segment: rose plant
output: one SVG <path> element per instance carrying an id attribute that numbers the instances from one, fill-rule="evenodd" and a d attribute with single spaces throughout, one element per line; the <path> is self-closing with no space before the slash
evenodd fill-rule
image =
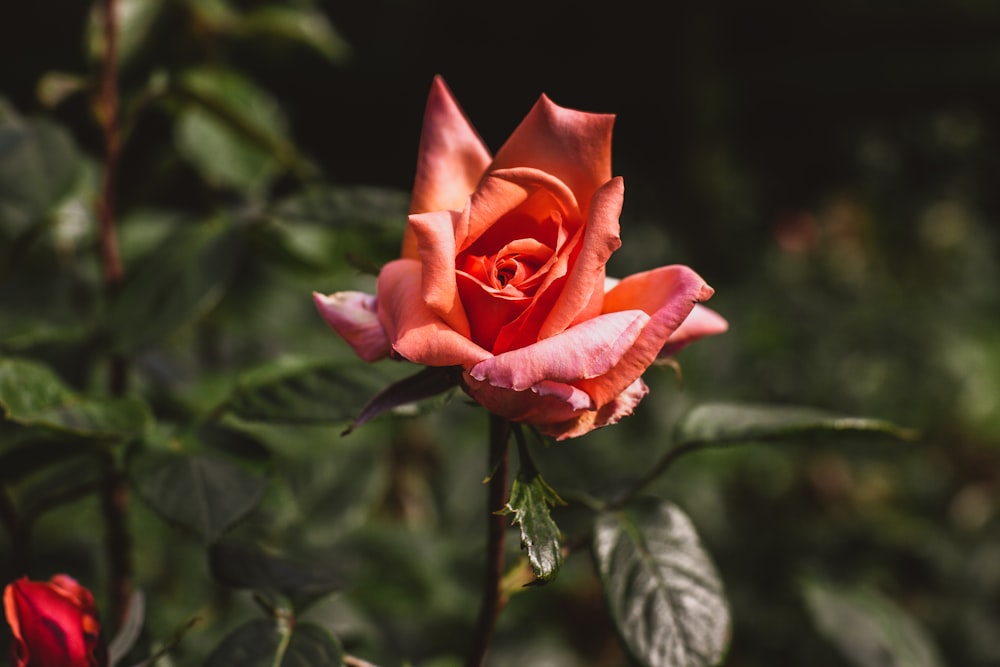
<path id="1" fill-rule="evenodd" d="M 3 597 L 5 616 L 14 636 L 11 654 L 13 667 L 102 667 L 107 664 L 106 648 L 101 638 L 100 627 L 93 597 L 90 591 L 68 575 L 58 573 L 47 582 L 21 578 L 7 585 Z"/>
<path id="2" fill-rule="evenodd" d="M 726 319 L 698 304 L 712 296 L 713 290 L 694 270 L 682 265 L 665 266 L 616 280 L 606 277 L 606 263 L 621 243 L 618 226 L 625 191 L 622 179 L 611 174 L 612 116 L 562 108 L 543 95 L 495 156 L 491 155 L 440 77 L 435 79 L 427 103 L 410 211 L 400 258 L 387 264 L 379 272 L 375 296 L 353 291 L 313 295 L 318 309 L 329 325 L 366 361 L 392 356 L 423 365 L 462 367 L 462 388 L 489 411 L 510 420 L 536 425 L 542 433 L 562 439 L 578 436 L 628 416 L 649 390 L 640 377 L 651 364 L 701 337 L 727 330 Z"/>

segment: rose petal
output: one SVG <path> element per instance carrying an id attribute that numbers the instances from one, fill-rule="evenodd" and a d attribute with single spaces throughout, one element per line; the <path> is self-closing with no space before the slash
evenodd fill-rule
<path id="1" fill-rule="evenodd" d="M 530 166 L 551 174 L 566 184 L 576 196 L 582 210 L 588 210 L 592 194 L 611 178 L 611 140 L 614 115 L 587 113 L 560 107 L 543 94 L 525 118 L 497 153 L 490 170 Z"/>
<path id="2" fill-rule="evenodd" d="M 470 367 L 478 362 L 490 357 L 490 353 L 450 327 L 423 302 L 421 295 L 421 266 L 419 261 L 411 259 L 400 259 L 386 264 L 380 272 L 377 285 L 379 318 L 383 325 L 394 350 L 403 357 L 413 362 L 431 366 L 455 366 Z"/>
<path id="3" fill-rule="evenodd" d="M 635 408 L 648 392 L 648 388 L 641 378 L 635 381 L 623 392 L 613 400 L 598 410 L 587 410 L 574 419 L 562 423 L 542 426 L 538 429 L 543 433 L 561 441 L 566 439 L 583 435 L 597 428 L 615 424 L 623 418 L 632 414 Z"/>
<path id="4" fill-rule="evenodd" d="M 633 345 L 650 318 L 643 311 L 633 310 L 602 315 L 573 327 L 560 334 L 537 342 L 529 346 L 509 351 L 482 361 L 470 369 L 469 373 L 474 378 L 499 387 L 520 391 L 544 381 L 570 382 L 600 376 L 617 364 Z"/>
<path id="5" fill-rule="evenodd" d="M 458 273 L 456 277 L 460 293 L 471 324 L 471 339 L 483 348 L 496 353 L 495 347 L 499 330 L 509 322 L 516 319 L 531 301 L 531 297 L 506 297 L 499 294 L 494 290 L 490 290 L 479 281 L 464 273 Z"/>
<path id="6" fill-rule="evenodd" d="M 422 270 L 422 296 L 427 306 L 438 315 L 453 329 L 467 338 L 470 334 L 469 322 L 457 291 L 455 270 L 455 229 L 467 225 L 469 210 L 467 206 L 464 211 L 439 211 L 410 215 L 408 228 L 415 234 Z"/>
<path id="7" fill-rule="evenodd" d="M 713 310 L 697 303 L 690 314 L 672 334 L 658 354 L 659 358 L 671 356 L 684 347 L 703 337 L 722 333 L 728 330 L 728 323 L 723 317 Z"/>
<path id="8" fill-rule="evenodd" d="M 580 251 L 570 272 L 565 288 L 543 324 L 539 334 L 539 338 L 546 338 L 561 332 L 575 321 L 596 315 L 601 309 L 600 299 L 603 294 L 604 271 L 611 254 L 621 246 L 619 222 L 624 196 L 624 181 L 619 177 L 612 180 L 600 188 L 594 196 Z"/>
<path id="9" fill-rule="evenodd" d="M 424 118 L 410 212 L 417 213 L 439 210 L 461 210 L 488 167 L 491 157 L 489 152 L 441 77 L 435 77 L 428 98 Z M 417 258 L 416 241 L 408 230 L 404 239 L 402 257 Z"/>
<path id="10" fill-rule="evenodd" d="M 714 292 L 697 273 L 685 266 L 675 265 L 656 269 L 624 278 L 605 296 L 603 309 L 606 313 L 638 309 L 651 316 L 632 346 L 608 372 L 600 376 L 574 383 L 593 397 L 597 406 L 603 406 L 625 391 L 652 363 L 670 336 L 680 325 L 692 310 L 696 302 L 708 299 Z"/>
<path id="11" fill-rule="evenodd" d="M 325 295 L 313 291 L 314 303 L 327 324 L 346 341 L 363 360 L 370 362 L 383 358 L 389 354 L 391 348 L 390 342 L 382 325 L 378 319 L 375 296 L 355 291 L 344 291 Z"/>
<path id="12" fill-rule="evenodd" d="M 567 186 L 550 175 L 535 169 L 526 168 L 491 172 L 481 183 L 471 198 L 469 221 L 465 236 L 456 228 L 456 245 L 458 252 L 470 252 L 482 254 L 482 250 L 486 245 L 498 248 L 514 239 L 524 237 L 524 231 L 513 230 L 507 225 L 497 223 L 515 211 L 527 219 L 542 223 L 551 218 L 570 223 L 574 229 L 582 223 L 576 198 Z M 552 233 L 559 231 L 555 228 L 539 230 L 548 237 L 538 236 L 538 230 L 532 228 L 532 236 L 555 247 L 558 238 Z"/>
<path id="13" fill-rule="evenodd" d="M 588 407 L 593 404 L 587 395 L 571 386 L 563 384 L 560 388 L 556 382 L 548 382 L 542 387 L 516 391 L 499 387 L 477 380 L 467 372 L 463 376 L 463 385 L 466 392 L 478 403 L 490 412 L 514 421 L 538 425 L 571 421 L 579 415 L 581 405 Z"/>
<path id="14" fill-rule="evenodd" d="M 63 594 L 49 583 L 32 581 L 22 578 L 7 586 L 4 595 L 5 612 L 15 638 L 21 644 L 23 664 L 88 666 L 93 664 L 91 653 L 92 647 L 88 646 L 84 632 L 85 611 L 78 606 L 73 598 Z"/>

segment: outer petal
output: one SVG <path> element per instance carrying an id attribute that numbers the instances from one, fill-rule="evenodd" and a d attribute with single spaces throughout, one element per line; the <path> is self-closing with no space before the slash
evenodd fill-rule
<path id="1" fill-rule="evenodd" d="M 630 350 L 650 320 L 649 316 L 640 310 L 631 310 L 602 315 L 573 327 L 560 334 L 525 347 L 509 351 L 481 362 L 470 369 L 469 374 L 474 378 L 502 388 L 522 391 L 544 381 L 569 382 L 600 376 L 619 363 Z"/>
<path id="2" fill-rule="evenodd" d="M 499 387 L 477 380 L 467 372 L 463 375 L 463 384 L 466 391 L 475 401 L 491 412 L 515 421 L 539 425 L 561 423 L 575 420 L 583 411 L 594 407 L 586 394 L 569 385 L 553 382 L 546 382 L 542 386 L 521 391 L 516 391 Z"/>
<path id="3" fill-rule="evenodd" d="M 437 210 L 461 210 L 467 198 L 474 190 L 489 165 L 491 155 L 440 76 L 434 78 L 426 106 L 410 212 L 419 213 Z M 412 233 L 408 231 L 404 239 L 402 257 L 417 258 L 416 245 Z"/>
<path id="4" fill-rule="evenodd" d="M 452 328 L 468 338 L 470 334 L 469 322 L 457 291 L 455 257 L 455 239 L 456 229 L 468 227 L 469 210 L 467 206 L 464 211 L 438 211 L 410 215 L 409 228 L 415 236 L 422 269 L 421 291 L 424 302 Z"/>
<path id="5" fill-rule="evenodd" d="M 20 665 L 50 665 L 54 667 L 90 667 L 94 660 L 84 634 L 85 614 L 73 599 L 60 592 L 49 583 L 20 579 L 9 585 L 4 593 L 4 607 L 14 635 L 21 648 L 19 659 Z"/>
<path id="6" fill-rule="evenodd" d="M 377 282 L 378 303 L 378 314 L 394 350 L 403 357 L 413 362 L 430 366 L 462 366 L 468 368 L 492 355 L 450 327 L 423 302 L 421 295 L 421 266 L 419 261 L 411 259 L 400 259 L 386 264 L 381 271 Z"/>
<path id="7" fill-rule="evenodd" d="M 554 307 L 546 319 L 539 334 L 540 338 L 546 338 L 559 333 L 572 324 L 595 300 L 595 291 L 598 297 L 603 294 L 605 266 L 612 253 L 621 246 L 619 220 L 623 204 L 624 192 L 623 180 L 619 177 L 612 180 L 599 189 L 593 199 L 580 252 L 570 272 L 566 285 Z"/>
<path id="8" fill-rule="evenodd" d="M 497 153 L 490 170 L 527 166 L 546 171 L 566 183 L 575 194 L 583 211 L 588 208 L 592 194 L 611 178 L 611 139 L 614 115 L 588 113 L 564 108 L 555 104 L 543 94 L 525 118 Z"/>
<path id="9" fill-rule="evenodd" d="M 728 330 L 728 322 L 720 315 L 713 310 L 698 304 L 678 328 L 674 331 L 658 354 L 660 358 L 670 356 L 689 344 L 703 337 L 722 333 Z"/>
<path id="10" fill-rule="evenodd" d="M 327 295 L 313 292 L 314 303 L 327 324 L 346 341 L 363 360 L 370 362 L 386 357 L 391 350 L 390 341 L 378 318 L 376 304 L 376 297 L 365 293 L 353 291 L 345 291 Z"/>
<path id="11" fill-rule="evenodd" d="M 691 312 L 696 302 L 710 298 L 713 291 L 696 272 L 685 266 L 673 265 L 633 275 L 622 280 L 605 295 L 604 312 L 638 309 L 650 315 L 650 319 L 633 345 L 615 366 L 602 376 L 574 383 L 590 394 L 598 406 L 604 406 L 618 396 L 650 366 L 670 336 Z"/>
<path id="12" fill-rule="evenodd" d="M 597 410 L 587 410 L 574 419 L 563 423 L 539 427 L 542 433 L 552 436 L 557 440 L 562 440 L 583 435 L 597 428 L 617 423 L 624 417 L 631 415 L 638 404 L 645 396 L 649 390 L 641 378 L 635 381 L 623 392 L 609 403 Z"/>

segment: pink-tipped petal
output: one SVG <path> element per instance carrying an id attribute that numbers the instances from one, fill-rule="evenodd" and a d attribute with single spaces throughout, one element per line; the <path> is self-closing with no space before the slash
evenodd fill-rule
<path id="1" fill-rule="evenodd" d="M 529 166 L 551 174 L 568 185 L 575 194 L 582 210 L 587 210 L 594 192 L 611 178 L 611 140 L 614 115 L 583 112 L 560 107 L 543 94 L 524 119 L 497 153 L 490 170 Z"/>
<path id="2" fill-rule="evenodd" d="M 430 366 L 457 366 L 470 367 L 492 355 L 451 328 L 424 303 L 421 294 L 421 266 L 419 261 L 411 259 L 400 259 L 386 264 L 380 272 L 377 285 L 379 318 L 383 325 L 394 350 L 401 356 L 413 362 Z"/>
<path id="3" fill-rule="evenodd" d="M 410 213 L 419 213 L 438 210 L 462 210 L 467 198 L 475 189 L 490 163 L 491 155 L 441 77 L 434 78 L 425 111 Z M 409 230 L 405 235 L 402 257 L 417 258 L 416 242 Z"/>
<path id="4" fill-rule="evenodd" d="M 563 331 L 575 321 L 600 313 L 604 284 L 604 272 L 606 264 L 613 252 L 621 246 L 619 222 L 624 196 L 624 182 L 620 177 L 613 179 L 600 188 L 593 198 L 580 252 L 570 272 L 566 285 L 554 307 L 546 319 L 539 333 L 540 338 L 547 338 Z"/>
<path id="5" fill-rule="evenodd" d="M 641 378 L 636 380 L 623 392 L 598 410 L 587 410 L 574 419 L 561 423 L 541 426 L 539 430 L 543 433 L 551 436 L 560 441 L 570 438 L 578 437 L 598 428 L 615 424 L 623 418 L 632 414 L 635 408 L 648 393 L 648 388 Z"/>
<path id="6" fill-rule="evenodd" d="M 619 363 L 630 350 L 651 318 L 639 309 L 602 315 L 575 326 L 558 335 L 537 342 L 531 345 L 506 352 L 480 362 L 468 371 L 473 378 L 503 388 L 521 391 L 547 380 L 567 383 L 600 376 Z"/>
<path id="7" fill-rule="evenodd" d="M 698 303 L 679 327 L 674 331 L 658 354 L 659 358 L 671 356 L 684 347 L 701 338 L 722 333 L 728 330 L 728 322 L 716 312 Z"/>
<path id="8" fill-rule="evenodd" d="M 375 296 L 355 291 L 345 291 L 327 295 L 313 292 L 314 302 L 319 312 L 329 326 L 345 340 L 363 360 L 370 362 L 380 359 L 388 355 L 390 351 L 390 341 L 378 318 Z"/>
<path id="9" fill-rule="evenodd" d="M 650 318 L 635 342 L 617 364 L 602 376 L 574 383 L 593 397 L 597 405 L 603 406 L 625 391 L 656 359 L 659 352 L 672 334 L 690 313 L 696 303 L 709 298 L 714 291 L 694 271 L 685 266 L 673 265 L 626 277 L 605 295 L 604 310 L 610 312 L 638 309 L 648 314 Z"/>

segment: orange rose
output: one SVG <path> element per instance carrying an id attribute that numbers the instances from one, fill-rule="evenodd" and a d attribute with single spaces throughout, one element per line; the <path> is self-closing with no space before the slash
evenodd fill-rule
<path id="1" fill-rule="evenodd" d="M 657 359 L 698 338 L 726 330 L 725 319 L 698 304 L 714 292 L 693 270 L 676 264 L 614 280 L 605 277 L 605 264 L 620 244 L 619 222 L 624 190 L 622 178 L 611 176 L 611 135 L 614 116 L 581 112 L 559 107 L 543 95 L 493 158 L 440 78 L 435 80 L 427 104 L 410 215 L 400 259 L 390 262 L 380 272 L 375 296 L 352 291 L 314 297 L 322 317 L 368 362 L 391 354 L 427 366 L 460 366 L 464 390 L 492 413 L 530 424 L 559 439 L 580 435 L 629 415 L 648 390 L 640 376 Z"/>
<path id="2" fill-rule="evenodd" d="M 48 582 L 29 581 L 25 578 L 18 579 L 5 588 L 3 600 L 6 617 L 13 633 L 12 662 L 14 667 L 102 667 L 107 664 L 106 650 L 100 639 L 100 628 L 92 594 L 67 575 L 56 575 Z"/>

